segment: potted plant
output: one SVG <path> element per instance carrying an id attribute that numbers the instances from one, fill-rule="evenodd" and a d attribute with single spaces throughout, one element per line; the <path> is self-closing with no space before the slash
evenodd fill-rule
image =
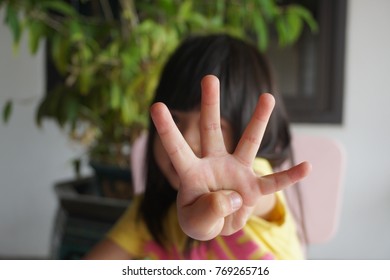
<path id="1" fill-rule="evenodd" d="M 110 0 L 0 0 L 0 8 L 5 9 L 5 22 L 12 32 L 16 47 L 23 33 L 28 33 L 30 52 L 35 55 L 41 42 L 46 41 L 48 57 L 54 67 L 48 69 L 49 88 L 44 94 L 36 111 L 36 119 L 38 126 L 45 117 L 55 120 L 59 126 L 68 131 L 70 137 L 86 145 L 88 159 L 97 166 L 101 163 L 113 165 L 129 172 L 129 156 L 132 142 L 148 126 L 148 109 L 162 66 L 169 55 L 175 48 L 182 38 L 192 33 L 226 32 L 239 37 L 254 41 L 261 50 L 266 50 L 271 37 L 274 33 L 282 47 L 294 43 L 299 37 L 305 25 L 315 30 L 316 24 L 309 11 L 302 6 L 294 4 L 282 5 L 275 0 L 237 0 L 233 1 L 163 0 L 156 1 Z M 8 121 L 12 111 L 12 98 L 3 107 L 3 120 Z"/>

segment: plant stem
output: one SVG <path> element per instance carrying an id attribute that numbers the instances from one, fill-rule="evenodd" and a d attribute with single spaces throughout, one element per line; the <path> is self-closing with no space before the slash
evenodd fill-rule
<path id="1" fill-rule="evenodd" d="M 122 24 L 122 33 L 124 37 L 124 38 L 128 38 L 132 30 L 134 30 L 139 23 L 139 20 L 137 12 L 135 8 L 134 1 L 132 0 L 120 0 L 120 3 L 123 11 Z"/>
<path id="2" fill-rule="evenodd" d="M 107 20 L 112 21 L 114 20 L 113 12 L 109 2 L 106 0 L 100 0 L 100 4 L 101 4 L 104 15 L 104 16 Z"/>

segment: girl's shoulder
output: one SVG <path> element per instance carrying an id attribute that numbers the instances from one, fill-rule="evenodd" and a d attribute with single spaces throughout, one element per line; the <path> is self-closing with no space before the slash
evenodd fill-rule
<path id="1" fill-rule="evenodd" d="M 140 252 L 143 252 L 139 246 L 143 240 L 152 238 L 151 237 L 142 218 L 138 215 L 138 211 L 143 195 L 137 195 L 130 201 L 129 205 L 119 219 L 110 230 L 107 234 L 107 238 L 109 239 L 134 256 L 138 256 Z"/>

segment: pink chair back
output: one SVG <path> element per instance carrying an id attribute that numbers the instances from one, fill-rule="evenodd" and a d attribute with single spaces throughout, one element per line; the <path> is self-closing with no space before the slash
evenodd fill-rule
<path id="1" fill-rule="evenodd" d="M 292 144 L 296 164 L 306 160 L 312 164 L 312 171 L 309 176 L 299 183 L 298 186 L 292 187 L 285 190 L 286 196 L 292 211 L 297 218 L 297 223 L 304 226 L 300 231 L 305 231 L 306 243 L 311 244 L 322 243 L 327 241 L 333 237 L 338 227 L 342 194 L 343 180 L 345 169 L 345 153 L 342 145 L 338 142 L 332 139 L 321 136 L 314 136 L 294 134 Z M 300 203 L 302 207 L 302 211 L 300 211 Z M 300 192 L 300 198 L 297 196 Z"/>
<path id="2" fill-rule="evenodd" d="M 135 141 L 132 146 L 130 160 L 131 168 L 133 183 L 134 194 L 139 194 L 143 193 L 145 186 L 145 176 L 144 176 L 146 152 L 147 137 L 147 133 L 142 133 Z"/>

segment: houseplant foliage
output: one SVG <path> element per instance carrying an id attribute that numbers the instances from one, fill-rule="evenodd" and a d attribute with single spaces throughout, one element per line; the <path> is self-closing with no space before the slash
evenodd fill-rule
<path id="1" fill-rule="evenodd" d="M 297 40 L 305 25 L 315 30 L 316 24 L 309 11 L 300 5 L 281 5 L 275 0 L 236 0 L 230 1 L 218 0 L 214 1 L 186 0 L 61 0 L 0 0 L 0 9 L 4 9 L 4 21 L 12 33 L 16 50 L 23 33 L 27 33 L 30 52 L 34 55 L 43 41 L 47 43 L 47 51 L 61 79 L 49 90 L 45 92 L 36 111 L 36 121 L 39 126 L 44 118 L 54 119 L 60 127 L 68 130 L 71 137 L 86 144 L 90 158 L 123 166 L 128 165 L 128 156 L 125 152 L 132 142 L 147 125 L 148 119 L 148 107 L 163 64 L 182 38 L 192 33 L 203 33 L 224 32 L 255 42 L 262 51 L 266 50 L 271 37 L 275 33 L 281 47 L 291 45 Z M 4 121 L 9 120 L 15 100 L 11 98 L 2 108 Z"/>

